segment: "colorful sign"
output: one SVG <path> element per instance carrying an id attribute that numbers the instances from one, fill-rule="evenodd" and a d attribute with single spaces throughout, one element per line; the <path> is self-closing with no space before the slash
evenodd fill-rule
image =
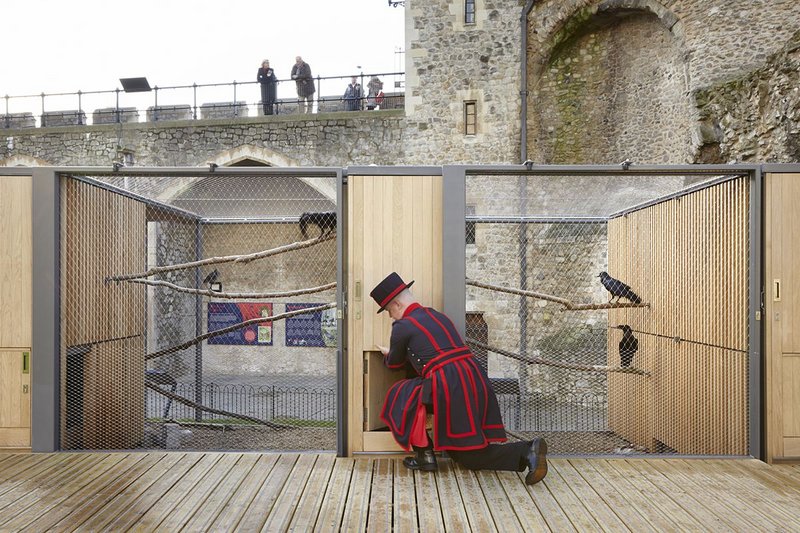
<path id="1" fill-rule="evenodd" d="M 208 332 L 216 331 L 255 318 L 273 316 L 273 303 L 242 303 L 208 302 Z M 260 345 L 269 346 L 273 344 L 272 337 L 272 322 L 257 322 L 230 332 L 209 338 L 207 342 L 211 345 Z"/>
<path id="2" fill-rule="evenodd" d="M 337 347 L 337 331 L 336 308 L 290 317 L 286 319 L 286 336 L 285 345 L 296 347 Z M 286 303 L 286 312 L 323 305 L 319 303 Z"/>

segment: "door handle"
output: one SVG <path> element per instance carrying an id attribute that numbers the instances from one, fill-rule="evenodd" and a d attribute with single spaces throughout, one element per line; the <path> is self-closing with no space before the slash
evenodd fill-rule
<path id="1" fill-rule="evenodd" d="M 773 301 L 777 301 L 775 302 L 781 301 L 781 286 L 780 288 L 781 283 L 780 279 L 774 279 L 773 282 Z"/>
<path id="2" fill-rule="evenodd" d="M 30 363 L 30 353 L 26 351 L 24 353 L 23 351 L 22 372 L 24 374 L 29 374 L 30 368 L 29 369 Z"/>

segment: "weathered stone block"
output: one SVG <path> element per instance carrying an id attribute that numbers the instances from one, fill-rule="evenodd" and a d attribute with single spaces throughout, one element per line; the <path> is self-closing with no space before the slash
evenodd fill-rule
<path id="1" fill-rule="evenodd" d="M 152 106 L 148 107 L 146 115 L 148 122 L 159 121 L 186 120 L 192 119 L 192 109 L 190 105 L 176 105 L 172 106 Z"/>
<path id="2" fill-rule="evenodd" d="M 65 111 L 51 111 L 42 113 L 41 124 L 42 127 L 57 127 L 61 126 L 86 125 L 86 114 L 81 110 L 69 110 Z"/>
<path id="3" fill-rule="evenodd" d="M 201 119 L 217 119 L 241 117 L 247 117 L 249 113 L 246 101 L 238 101 L 236 102 L 228 102 L 206 103 L 201 105 Z"/>
<path id="4" fill-rule="evenodd" d="M 92 115 L 93 124 L 105 124 L 120 123 L 139 122 L 139 115 L 138 110 L 134 107 L 128 107 L 118 108 L 111 107 L 105 108 L 96 109 Z"/>
<path id="5" fill-rule="evenodd" d="M 33 114 L 29 112 L 23 113 L 12 113 L 5 115 L 0 115 L 0 128 L 4 129 L 21 128 L 31 128 L 35 127 L 35 120 Z"/>

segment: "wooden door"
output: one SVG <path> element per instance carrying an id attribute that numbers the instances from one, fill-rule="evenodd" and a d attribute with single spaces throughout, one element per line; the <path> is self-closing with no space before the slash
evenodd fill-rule
<path id="1" fill-rule="evenodd" d="M 30 349 L 0 349 L 0 414 L 0 448 L 29 448 L 31 444 L 30 437 L 31 422 L 30 403 Z"/>
<path id="2" fill-rule="evenodd" d="M 800 267 L 800 242 L 797 237 L 800 226 L 800 174 L 767 174 L 766 179 L 765 210 L 766 235 L 765 240 L 766 277 L 765 305 L 766 349 L 767 459 L 800 458 Z"/>
<path id="3" fill-rule="evenodd" d="M 377 306 L 368 294 L 387 274 L 395 271 L 407 282 L 416 281 L 411 290 L 420 304 L 442 308 L 442 180 L 440 176 L 348 176 L 348 216 L 349 223 L 348 248 L 348 328 L 349 380 L 350 384 L 348 448 L 351 452 L 400 450 L 378 416 L 390 384 L 405 376 L 402 372 L 390 371 L 384 367 L 377 345 L 388 345 L 392 322 L 387 313 L 377 314 Z"/>

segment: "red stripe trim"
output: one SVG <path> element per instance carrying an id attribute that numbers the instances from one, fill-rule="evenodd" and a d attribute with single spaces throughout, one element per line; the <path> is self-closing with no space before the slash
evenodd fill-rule
<path id="1" fill-rule="evenodd" d="M 424 310 L 430 317 L 432 319 L 442 328 L 449 341 L 451 346 L 457 346 L 449 332 L 448 328 L 443 325 L 441 321 L 438 320 L 435 316 L 430 310 L 429 308 L 424 308 Z"/>
<path id="2" fill-rule="evenodd" d="M 433 372 L 440 370 L 444 366 L 450 363 L 456 362 L 473 356 L 468 352 L 463 354 L 456 357 L 450 358 L 437 364 L 432 366 L 429 362 L 425 368 L 423 373 L 423 377 L 426 377 Z"/>
<path id="3" fill-rule="evenodd" d="M 395 296 L 404 289 L 407 288 L 405 284 L 399 286 L 394 290 L 383 300 L 382 301 L 380 305 L 381 308 L 385 307 Z"/>
<path id="4" fill-rule="evenodd" d="M 410 316 L 406 318 L 425 334 L 428 339 L 434 347 L 438 353 L 441 349 L 433 336 L 430 331 L 420 324 L 417 320 Z"/>

